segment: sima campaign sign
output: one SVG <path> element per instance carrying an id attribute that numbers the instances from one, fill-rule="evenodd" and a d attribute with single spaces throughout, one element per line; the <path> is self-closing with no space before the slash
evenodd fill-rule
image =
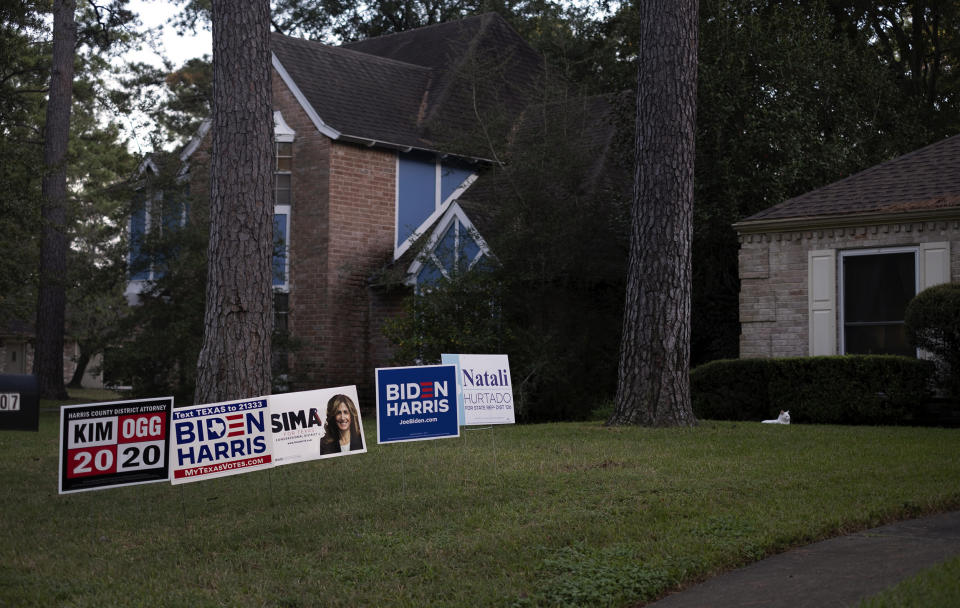
<path id="1" fill-rule="evenodd" d="M 459 436 L 458 412 L 456 405 L 456 368 L 452 365 L 433 365 L 427 366 L 388 368 L 376 369 L 378 443 L 424 440 Z"/>
<path id="2" fill-rule="evenodd" d="M 366 453 L 366 446 L 360 414 L 356 386 L 339 387 L 268 396 L 273 447 L 272 455 L 275 466 L 349 454 Z"/>
<path id="3" fill-rule="evenodd" d="M 515 420 L 512 386 L 509 364 L 507 355 L 449 354 L 442 354 L 442 363 L 456 365 L 458 381 L 458 402 L 461 424 L 465 426 L 492 424 L 514 424 Z"/>
<path id="4" fill-rule="evenodd" d="M 167 480 L 169 475 L 169 421 L 173 405 L 173 397 L 158 398 L 66 406 L 61 407 L 60 437 L 59 490 L 60 494 Z"/>
<path id="5" fill-rule="evenodd" d="M 171 470 L 170 481 L 175 484 L 197 481 L 273 467 L 268 401 L 265 397 L 240 401 L 226 402 L 177 409 L 172 412 Z"/>

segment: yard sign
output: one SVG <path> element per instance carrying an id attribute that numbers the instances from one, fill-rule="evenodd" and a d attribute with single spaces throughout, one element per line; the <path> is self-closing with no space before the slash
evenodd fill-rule
<path id="1" fill-rule="evenodd" d="M 381 368 L 376 369 L 378 443 L 424 440 L 459 436 L 458 412 L 455 404 L 456 394 L 456 368 L 451 364 L 413 367 Z"/>
<path id="2" fill-rule="evenodd" d="M 59 494 L 168 480 L 169 474 L 169 421 L 173 403 L 173 397 L 65 406 L 61 407 L 60 436 Z"/>
<path id="3" fill-rule="evenodd" d="M 351 454 L 366 453 L 366 443 L 363 433 L 362 421 L 359 414 L 359 405 L 356 386 L 344 386 L 340 387 L 275 395 L 268 396 L 273 444 L 273 459 L 275 465 L 289 464 L 322 458 Z M 338 395 L 343 395 L 350 399 L 356 408 L 357 420 L 363 442 L 363 448 L 346 452 L 322 455 L 321 450 L 321 441 L 325 435 L 328 405 L 331 399 Z"/>
<path id="4" fill-rule="evenodd" d="M 507 355 L 447 354 L 442 354 L 443 363 L 457 365 L 458 391 L 458 406 L 461 424 L 467 426 L 493 424 L 514 424 L 515 420 L 512 386 L 509 364 Z"/>
<path id="5" fill-rule="evenodd" d="M 268 403 L 265 396 L 242 401 L 217 403 L 174 410 L 172 416 L 172 462 L 170 480 L 172 484 L 177 484 L 248 472 L 272 467 L 272 443 L 270 435 Z"/>

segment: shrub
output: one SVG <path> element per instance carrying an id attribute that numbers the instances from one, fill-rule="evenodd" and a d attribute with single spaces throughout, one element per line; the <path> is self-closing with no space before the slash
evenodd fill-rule
<path id="1" fill-rule="evenodd" d="M 949 283 L 931 287 L 921 292 L 909 303 L 905 313 L 905 323 L 908 338 L 915 347 L 922 349 L 936 356 L 942 364 L 944 379 L 943 385 L 955 398 L 960 397 L 960 283 Z"/>
<path id="2" fill-rule="evenodd" d="M 698 367 L 691 372 L 691 389 L 694 411 L 698 417 L 710 419 L 753 420 L 775 418 L 780 410 L 790 410 L 792 421 L 804 423 L 855 424 L 896 424 L 912 421 L 918 405 L 925 401 L 934 368 L 930 362 L 900 356 L 852 355 L 854 356 L 721 360 Z"/>
<path id="3" fill-rule="evenodd" d="M 697 367 L 690 373 L 690 383 L 692 404 L 694 411 L 698 418 L 726 420 L 754 420 L 766 418 L 777 408 L 769 402 L 768 395 L 769 374 L 772 370 L 771 359 L 731 359 L 713 361 Z"/>

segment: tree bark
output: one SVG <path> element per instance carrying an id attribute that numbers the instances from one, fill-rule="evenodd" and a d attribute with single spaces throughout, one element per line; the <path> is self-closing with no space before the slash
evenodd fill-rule
<path id="1" fill-rule="evenodd" d="M 607 424 L 637 424 L 649 426 L 691 426 L 696 424 L 690 401 L 689 378 L 691 294 L 691 260 L 696 92 L 698 7 L 696 0 L 657 0 L 639 2 L 640 26 L 638 57 L 637 117 L 635 134 L 636 162 L 626 294 L 615 411 Z"/>
<path id="2" fill-rule="evenodd" d="M 84 349 L 82 344 L 79 344 L 80 355 L 77 361 L 75 369 L 71 379 L 67 386 L 71 388 L 82 388 L 82 381 L 91 358 L 90 354 Z"/>
<path id="3" fill-rule="evenodd" d="M 40 398 L 65 399 L 63 352 L 64 348 L 66 289 L 65 285 L 67 248 L 66 221 L 67 191 L 66 174 L 77 29 L 75 21 L 75 0 L 55 0 L 53 8 L 53 42 L 50 86 L 44 131 L 44 172 L 42 177 L 41 232 L 38 299 L 35 350 L 33 373 L 37 378 Z"/>
<path id="4" fill-rule="evenodd" d="M 225 0 L 214 0 L 211 13 L 213 46 L 213 94 L 210 205 L 211 218 L 204 337 L 198 364 L 195 403 L 206 403 L 257 396 L 270 393 L 270 343 L 272 328 L 271 260 L 273 243 L 272 154 L 273 130 L 269 39 L 270 7 L 266 0 L 247 1 L 241 6 Z"/>

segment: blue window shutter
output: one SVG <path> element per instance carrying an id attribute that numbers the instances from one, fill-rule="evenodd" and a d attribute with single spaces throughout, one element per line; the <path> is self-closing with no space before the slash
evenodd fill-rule
<path id="1" fill-rule="evenodd" d="M 441 166 L 441 203 L 445 201 L 472 175 L 471 171 L 444 164 Z"/>
<path id="2" fill-rule="evenodd" d="M 436 192 L 436 164 L 432 155 L 420 153 L 399 154 L 397 184 L 397 247 L 407 240 L 424 221 L 437 209 Z"/>

